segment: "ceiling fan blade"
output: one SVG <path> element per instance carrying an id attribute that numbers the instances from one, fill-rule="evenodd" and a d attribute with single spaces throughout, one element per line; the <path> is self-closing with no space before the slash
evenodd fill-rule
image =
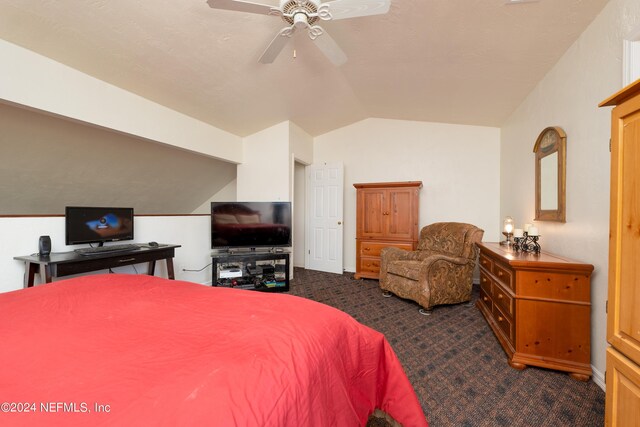
<path id="1" fill-rule="evenodd" d="M 237 0 L 207 0 L 208 6 L 214 9 L 219 9 L 237 11 L 252 13 L 269 15 L 274 7 L 269 5 L 262 4 L 245 1 Z"/>
<path id="2" fill-rule="evenodd" d="M 281 30 L 271 42 L 262 55 L 259 60 L 259 62 L 264 64 L 268 64 L 272 63 L 282 50 L 289 40 L 291 35 L 293 32 L 292 27 L 286 27 Z"/>
<path id="3" fill-rule="evenodd" d="M 387 13 L 390 6 L 391 0 L 335 0 L 324 3 L 329 6 L 329 11 L 332 16 L 331 20 L 336 20 L 374 15 Z"/>
<path id="4" fill-rule="evenodd" d="M 339 66 L 343 65 L 347 61 L 347 57 L 343 50 L 342 50 L 331 36 L 325 31 L 314 40 L 315 44 L 334 65 Z"/>

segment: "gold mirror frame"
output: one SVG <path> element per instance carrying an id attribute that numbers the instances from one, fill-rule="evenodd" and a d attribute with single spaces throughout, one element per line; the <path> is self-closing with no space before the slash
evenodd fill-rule
<path id="1" fill-rule="evenodd" d="M 559 127 L 548 127 L 542 131 L 537 139 L 533 150 L 535 154 L 535 184 L 536 188 L 535 195 L 535 220 L 542 221 L 549 221 L 566 222 L 566 133 Z M 543 161 L 546 157 L 545 168 L 546 172 L 552 172 L 556 169 L 557 174 L 549 177 L 543 181 Z M 554 205 L 555 209 L 543 204 L 543 201 L 555 200 L 555 196 L 554 191 L 557 192 L 557 203 Z M 557 169 L 554 164 L 551 170 L 548 166 L 551 159 L 551 157 L 557 153 Z"/>

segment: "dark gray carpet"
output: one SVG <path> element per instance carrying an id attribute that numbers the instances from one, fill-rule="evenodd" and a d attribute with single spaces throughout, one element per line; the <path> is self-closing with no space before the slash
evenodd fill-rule
<path id="1" fill-rule="evenodd" d="M 419 306 L 413 302 L 394 297 L 383 299 L 376 280 L 352 280 L 352 274 L 338 275 L 296 268 L 290 294 L 301 296 L 335 307 L 346 312 L 362 323 L 383 333 L 396 352 L 416 392 L 431 426 L 604 426 L 604 392 L 593 382 L 579 382 L 560 372 L 530 367 L 521 372 L 508 367 L 505 353 L 476 306 L 461 305 L 436 307 L 431 316 L 423 316 L 418 313 Z M 475 288 L 474 301 L 478 294 Z"/>

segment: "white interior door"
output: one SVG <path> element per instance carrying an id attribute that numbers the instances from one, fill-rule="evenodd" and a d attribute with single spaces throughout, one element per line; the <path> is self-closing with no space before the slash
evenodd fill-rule
<path id="1" fill-rule="evenodd" d="M 343 186 L 344 175 L 342 163 L 322 163 L 324 164 L 306 166 L 307 174 L 307 243 L 305 263 L 307 269 L 343 274 Z"/>

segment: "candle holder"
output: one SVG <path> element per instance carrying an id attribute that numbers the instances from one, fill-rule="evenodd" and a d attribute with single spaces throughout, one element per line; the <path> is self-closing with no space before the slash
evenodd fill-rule
<path id="1" fill-rule="evenodd" d="M 506 236 L 506 240 L 500 242 L 500 245 L 512 246 L 513 242 L 511 240 L 512 235 L 513 237 L 514 223 L 513 218 L 509 216 L 506 216 L 503 222 L 503 230 L 505 230 L 501 233 Z"/>
<path id="2" fill-rule="evenodd" d="M 513 233 L 504 231 L 502 233 L 506 238 L 505 240 L 500 242 L 500 245 L 512 246 L 515 244 L 511 240 Z"/>
<path id="3" fill-rule="evenodd" d="M 515 237 L 514 239 L 513 248 L 517 251 L 529 252 L 531 253 L 540 254 L 541 248 L 538 242 L 540 236 L 529 236 L 527 232 L 524 232 L 522 237 Z"/>

